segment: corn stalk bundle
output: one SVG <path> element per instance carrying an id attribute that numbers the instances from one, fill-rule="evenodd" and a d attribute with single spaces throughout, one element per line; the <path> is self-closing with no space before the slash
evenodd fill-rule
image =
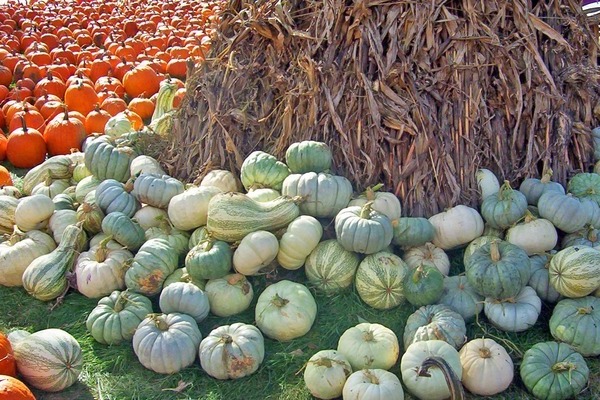
<path id="1" fill-rule="evenodd" d="M 475 171 L 485 167 L 515 184 L 527 176 L 539 177 L 544 164 L 553 169 L 554 179 L 564 183 L 576 171 L 589 169 L 593 161 L 591 129 L 597 124 L 600 109 L 594 109 L 599 97 L 596 32 L 579 8 L 579 1 L 475 0 L 437 0 L 415 1 L 355 0 L 261 1 L 239 0 L 228 3 L 206 60 L 189 73 L 186 97 L 175 118 L 170 148 L 160 159 L 173 176 L 190 180 L 199 179 L 212 168 L 225 168 L 238 172 L 244 158 L 253 150 L 264 150 L 284 161 L 285 150 L 293 142 L 309 139 L 327 142 L 334 154 L 335 172 L 351 179 L 357 191 L 379 182 L 400 197 L 405 215 L 428 216 L 458 204 L 475 205 L 478 199 Z"/>

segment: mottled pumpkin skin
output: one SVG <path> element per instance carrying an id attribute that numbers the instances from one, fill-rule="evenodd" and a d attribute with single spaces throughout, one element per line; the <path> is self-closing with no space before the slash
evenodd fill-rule
<path id="1" fill-rule="evenodd" d="M 162 239 L 150 239 L 144 243 L 134 257 L 131 267 L 127 271 L 125 275 L 125 283 L 128 288 L 136 292 L 149 296 L 154 296 L 160 292 L 164 282 L 169 275 L 174 272 L 178 264 L 178 256 L 177 251 L 170 246 L 168 242 Z"/>
<path id="2" fill-rule="evenodd" d="M 527 208 L 527 201 L 524 194 L 517 190 L 513 190 L 507 182 L 500 189 L 498 193 L 489 196 L 484 199 L 481 208 L 481 214 L 488 224 L 495 228 L 506 229 L 515 223 L 523 217 Z"/>
<path id="3" fill-rule="evenodd" d="M 318 173 L 327 171 L 331 169 L 332 161 L 332 154 L 330 148 L 326 143 L 309 140 L 293 143 L 287 149 L 285 156 L 286 163 L 292 173 L 296 174 L 300 173 L 313 172 Z"/>
<path id="4" fill-rule="evenodd" d="M 591 357 L 600 355 L 600 329 L 600 298 L 591 296 L 575 299 L 563 299 L 556 304 L 549 322 L 550 330 L 553 337 L 557 340 L 568 344 L 574 349 L 586 357 Z"/>
<path id="5" fill-rule="evenodd" d="M 600 175 L 593 172 L 591 173 L 579 173 L 572 177 L 568 183 L 567 188 L 568 192 L 579 198 L 587 198 L 595 202 L 600 205 Z"/>
<path id="6" fill-rule="evenodd" d="M 279 161 L 273 156 L 262 151 L 254 151 L 245 159 L 241 167 L 240 174 L 241 181 L 247 192 L 251 188 L 270 188 L 281 191 L 284 179 L 291 173 L 287 165 Z"/>
<path id="7" fill-rule="evenodd" d="M 393 243 L 403 249 L 420 246 L 432 241 L 435 235 L 435 228 L 428 219 L 420 217 L 403 217 L 398 219 L 398 223 L 394 226 L 393 239 Z"/>

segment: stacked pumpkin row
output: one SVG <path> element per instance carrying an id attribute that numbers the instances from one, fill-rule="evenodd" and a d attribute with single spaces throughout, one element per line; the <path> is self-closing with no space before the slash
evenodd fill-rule
<path id="1" fill-rule="evenodd" d="M 483 243 L 484 222 L 477 210 L 461 206 L 428 219 L 401 217 L 400 201 L 392 194 L 372 189 L 352 200 L 352 184 L 343 177 L 331 174 L 331 153 L 325 143 L 299 142 L 289 147 L 285 164 L 265 152 L 253 152 L 243 163 L 240 181 L 246 192 L 241 194 L 240 182 L 229 171 L 211 171 L 198 186 L 185 187 L 183 183 L 165 174 L 153 158 L 138 155 L 124 140 L 104 136 L 87 142 L 83 153 L 52 157 L 24 177 L 23 190 L 28 196 L 18 200 L 7 195 L 0 197 L 4 218 L 0 224 L 7 232 L 18 226 L 10 240 L 0 244 L 0 250 L 9 256 L 19 243 L 21 251 L 38 246 L 32 237 L 45 234 L 53 244 L 30 258 L 11 256 L 2 267 L 13 280 L 2 285 L 23 285 L 34 296 L 45 301 L 58 297 L 67 287 L 67 274 L 73 269 L 79 291 L 88 297 L 103 297 L 88 319 L 88 329 L 99 342 L 113 344 L 131 340 L 142 365 L 161 373 L 172 373 L 192 363 L 198 353 L 204 370 L 219 369 L 213 376 L 233 378 L 254 372 L 264 357 L 262 334 L 283 342 L 308 333 L 318 312 L 312 293 L 303 284 L 286 280 L 270 286 L 259 295 L 255 311 L 257 330 L 244 326 L 255 348 L 248 360 L 241 355 L 215 357 L 225 363 L 205 362 L 197 324 L 211 312 L 219 316 L 232 316 L 248 308 L 254 296 L 250 277 L 278 266 L 292 270 L 304 267 L 310 286 L 330 294 L 354 285 L 362 299 L 373 308 L 390 309 L 406 301 L 419 308 L 407 322 L 403 339 L 405 352 L 416 343 L 442 339 L 456 352 L 465 342 L 465 319 L 471 319 L 482 310 L 481 300 L 488 298 L 484 308 L 489 319 L 503 329 L 517 331 L 534 324 L 539 312 L 521 312 L 518 297 L 531 281 L 534 252 L 522 243 L 515 244 L 515 235 L 507 235 L 504 242 L 493 240 Z M 160 365 L 148 337 L 186 342 L 186 357 L 179 357 L 168 365 Z M 450 264 L 444 250 L 474 242 L 465 251 L 466 276 L 447 277 Z M 498 191 L 486 194 L 484 203 L 520 196 L 519 192 L 498 184 Z M 333 219 L 336 238 L 323 240 L 323 224 Z M 50 188 L 57 177 L 75 184 L 63 190 Z M 574 305 L 590 311 L 579 318 L 595 318 L 595 304 Z M 154 314 L 148 299 L 158 295 L 161 314 Z M 217 340 L 224 350 L 234 339 L 227 326 L 224 340 Z M 501 219 L 481 208 L 487 223 Z M 538 269 L 549 288 L 550 276 L 543 265 Z M 500 272 L 490 279 L 484 271 L 493 266 Z M 86 245 L 85 236 L 92 236 L 89 251 L 78 254 Z M 511 224 L 518 224 L 527 212 L 523 208 Z M 392 243 L 404 249 L 402 258 L 395 254 Z M 434 387 L 422 375 L 419 386 Z M 575 340 L 557 336 L 559 340 L 578 346 Z M 172 349 L 172 341 L 155 347 Z M 48 227 L 53 237 L 39 231 Z M 557 277 L 570 279 L 564 270 Z M 591 214 L 585 214 L 584 222 L 590 222 Z M 16 189 L 4 188 L 5 192 L 17 193 Z M 241 359 L 248 368 L 238 368 Z M 493 229 L 505 229 L 497 222 Z"/>
<path id="2" fill-rule="evenodd" d="M 16 168 L 30 168 L 40 164 L 48 156 L 67 154 L 73 149 L 80 149 L 86 135 L 104 133 L 105 129 L 126 120 L 138 129 L 151 118 L 157 105 L 156 97 L 161 82 L 167 79 L 179 89 L 175 97 L 176 107 L 185 94 L 184 84 L 189 60 L 197 62 L 202 60 L 210 45 L 209 37 L 217 20 L 219 5 L 215 2 L 198 2 L 182 3 L 177 1 L 129 3 L 136 11 L 118 2 L 85 2 L 81 4 L 58 0 L 27 5 L 17 3 L 0 16 L 0 30 L 4 34 L 0 40 L 0 131 L 7 130 L 8 137 L 0 133 L 0 161 L 6 158 Z"/>

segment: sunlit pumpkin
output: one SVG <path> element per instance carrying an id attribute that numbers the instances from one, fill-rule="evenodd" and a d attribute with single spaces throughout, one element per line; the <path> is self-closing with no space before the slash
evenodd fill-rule
<path id="1" fill-rule="evenodd" d="M 10 163 L 17 168 L 31 168 L 40 164 L 45 160 L 46 154 L 46 143 L 42 135 L 39 131 L 27 127 L 24 119 L 21 117 L 22 127 L 17 129 L 10 133 L 7 144 L 6 155 Z"/>

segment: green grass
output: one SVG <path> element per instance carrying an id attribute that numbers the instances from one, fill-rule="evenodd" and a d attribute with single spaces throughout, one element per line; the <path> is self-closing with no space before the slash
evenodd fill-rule
<path id="1" fill-rule="evenodd" d="M 353 289 L 330 297 L 314 292 L 319 308 L 317 318 L 310 332 L 301 338 L 285 343 L 265 339 L 265 360 L 257 372 L 251 376 L 233 381 L 220 381 L 212 378 L 202 371 L 198 362 L 178 373 L 169 376 L 157 374 L 142 367 L 129 344 L 117 346 L 107 346 L 96 343 L 85 330 L 85 319 L 97 302 L 71 291 L 61 305 L 51 310 L 51 303 L 43 303 L 28 296 L 22 288 L 0 288 L 3 310 L 0 316 L 0 330 L 25 329 L 31 332 L 51 327 L 64 329 L 75 337 L 83 348 L 85 364 L 79 383 L 58 394 L 35 392 L 39 399 L 55 400 L 60 399 L 146 400 L 185 399 L 272 399 L 291 400 L 312 398 L 304 385 L 302 377 L 303 367 L 310 356 L 319 350 L 336 348 L 339 337 L 346 329 L 363 321 L 382 324 L 393 330 L 401 341 L 405 320 L 416 308 L 407 304 L 385 311 L 374 310 L 363 303 Z M 483 316 L 479 322 L 468 324 L 468 338 L 491 337 L 505 344 L 515 362 L 515 379 L 509 390 L 492 399 L 530 399 L 518 376 L 519 361 L 522 353 L 537 342 L 551 340 L 547 326 L 551 310 L 545 306 L 543 312 L 535 326 L 523 333 L 512 334 L 499 331 L 486 322 Z M 239 315 L 227 318 L 209 317 L 198 325 L 204 337 L 216 326 L 238 322 L 253 323 L 256 298 L 268 282 L 284 278 L 303 282 L 305 278 L 302 272 L 286 272 L 277 277 L 251 277 L 256 295 L 250 309 Z M 578 399 L 600 399 L 600 361 L 596 358 L 587 358 L 592 374 L 590 386 Z M 459 252 L 451 255 L 454 261 L 453 272 L 457 272 L 461 256 Z M 390 370 L 399 375 L 399 362 Z M 181 383 L 184 388 L 179 392 L 175 390 Z M 154 309 L 159 310 L 154 298 Z M 479 397 L 468 395 L 472 400 Z"/>

